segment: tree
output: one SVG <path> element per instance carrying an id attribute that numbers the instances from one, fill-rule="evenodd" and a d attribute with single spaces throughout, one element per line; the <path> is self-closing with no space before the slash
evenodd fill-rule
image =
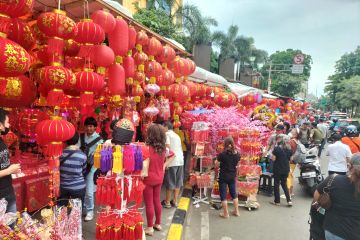
<path id="1" fill-rule="evenodd" d="M 238 30 L 238 26 L 234 25 L 231 25 L 228 29 L 227 33 L 225 33 L 221 31 L 214 31 L 212 39 L 214 44 L 220 47 L 220 52 L 219 59 L 220 61 L 229 58 L 235 58 L 236 60 L 237 55 L 237 51 L 235 43 L 235 39 L 237 38 Z"/>
<path id="2" fill-rule="evenodd" d="M 210 69 L 211 72 L 218 74 L 219 72 L 219 67 L 218 62 L 219 56 L 218 52 L 216 52 L 212 51 L 211 54 Z"/>
<path id="3" fill-rule="evenodd" d="M 349 112 L 353 113 L 355 111 L 353 110 L 359 111 L 360 103 L 360 76 L 354 76 L 352 77 L 344 80 L 340 83 L 340 87 L 342 90 L 336 93 L 336 96 L 338 100 L 339 98 L 339 103 L 342 108 L 347 110 L 351 110 Z"/>
<path id="4" fill-rule="evenodd" d="M 291 74 L 285 73 L 282 72 L 277 74 L 275 79 L 272 80 L 272 91 L 273 91 L 283 96 L 294 97 L 302 90 L 302 85 L 305 80 L 304 76 L 296 76 Z"/>

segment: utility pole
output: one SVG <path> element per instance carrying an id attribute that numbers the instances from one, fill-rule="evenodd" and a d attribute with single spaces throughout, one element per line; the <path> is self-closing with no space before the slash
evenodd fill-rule
<path id="1" fill-rule="evenodd" d="M 269 94 L 271 91 L 271 77 L 272 65 L 272 61 L 270 61 L 269 69 L 268 72 L 269 72 L 268 75 L 268 85 L 267 90 Z"/>

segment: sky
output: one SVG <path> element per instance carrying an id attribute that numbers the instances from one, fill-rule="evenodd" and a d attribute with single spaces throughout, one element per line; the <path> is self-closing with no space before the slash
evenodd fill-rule
<path id="1" fill-rule="evenodd" d="M 229 26 L 234 24 L 239 26 L 239 35 L 249 36 L 255 38 L 255 48 L 266 50 L 270 55 L 278 50 L 285 50 L 289 48 L 298 49 L 307 54 L 311 55 L 313 60 L 311 75 L 309 81 L 309 92 L 319 96 L 323 93 L 328 76 L 334 73 L 336 61 L 344 54 L 355 50 L 360 44 L 360 0 L 184 0 L 184 3 L 190 3 L 198 6 L 204 16 L 210 16 L 214 18 L 218 21 L 218 26 L 211 29 L 214 30 L 220 30 L 226 32 Z"/>

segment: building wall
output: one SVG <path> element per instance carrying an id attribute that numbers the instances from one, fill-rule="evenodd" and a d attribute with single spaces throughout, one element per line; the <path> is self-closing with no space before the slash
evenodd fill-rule
<path id="1" fill-rule="evenodd" d="M 220 61 L 219 70 L 219 75 L 220 75 L 229 80 L 234 80 L 234 71 L 235 63 L 233 58 L 227 58 L 229 59 L 222 60 Z"/>
<path id="2" fill-rule="evenodd" d="M 210 67 L 211 51 L 211 45 L 207 45 L 204 44 L 200 45 L 195 45 L 193 49 L 194 63 L 195 61 L 196 65 L 206 70 L 210 71 Z"/>

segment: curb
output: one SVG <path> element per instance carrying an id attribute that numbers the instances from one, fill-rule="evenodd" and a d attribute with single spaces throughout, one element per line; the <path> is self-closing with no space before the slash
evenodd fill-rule
<path id="1" fill-rule="evenodd" d="M 176 209 L 168 232 L 167 239 L 168 240 L 180 240 L 182 239 L 183 227 L 190 204 L 191 200 L 191 189 L 184 189 L 182 193 L 182 196 L 179 201 L 177 209 Z"/>

